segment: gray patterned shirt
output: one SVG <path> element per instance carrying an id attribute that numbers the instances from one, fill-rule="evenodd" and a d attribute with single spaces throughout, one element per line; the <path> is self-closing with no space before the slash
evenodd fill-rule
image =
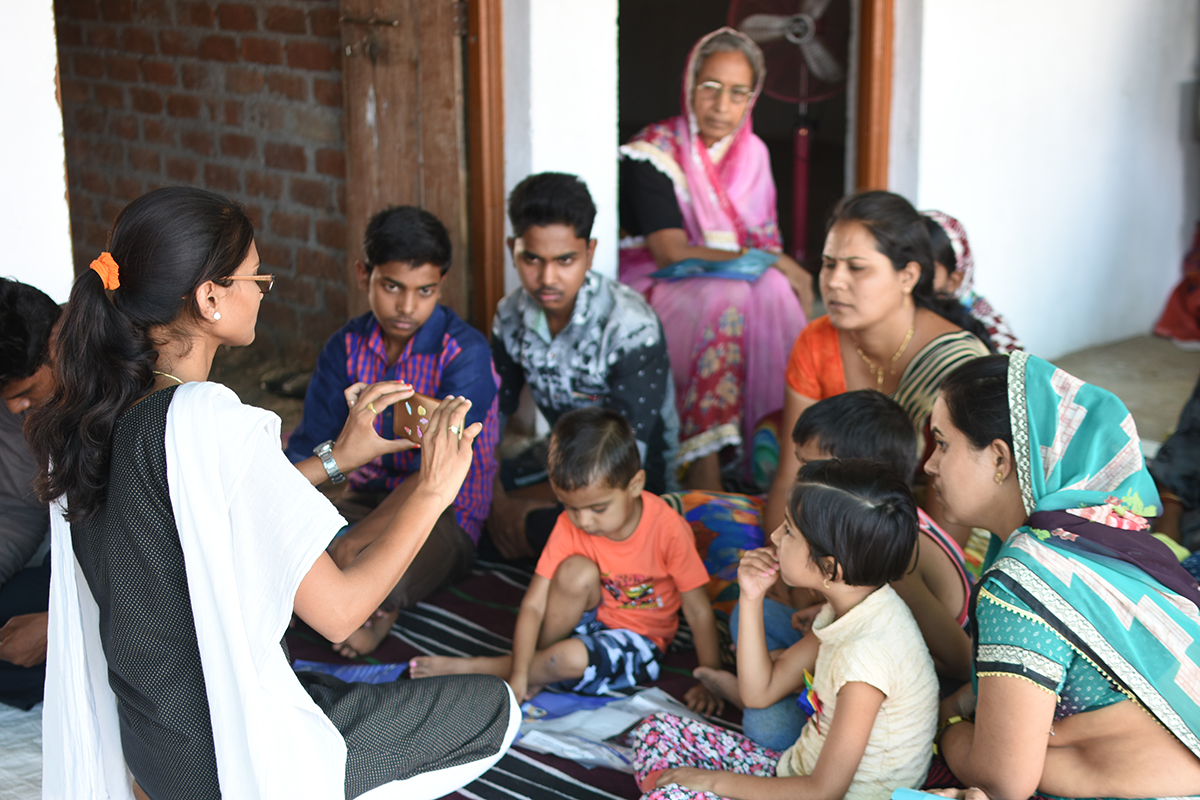
<path id="1" fill-rule="evenodd" d="M 623 413 L 635 430 L 647 475 L 647 490 L 658 494 L 675 488 L 674 462 L 678 446 L 678 421 L 669 358 L 662 326 L 655 312 L 637 291 L 590 270 L 577 296 L 571 320 L 557 336 L 551 336 L 545 313 L 522 287 L 500 300 L 493 324 L 492 341 L 493 358 L 501 380 L 499 404 L 501 414 L 514 414 L 522 387 L 528 383 L 537 406 L 552 426 L 565 411 L 596 404 Z"/>

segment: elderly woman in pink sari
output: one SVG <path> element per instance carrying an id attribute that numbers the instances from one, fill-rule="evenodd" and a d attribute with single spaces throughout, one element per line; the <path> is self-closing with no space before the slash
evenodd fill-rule
<path id="1" fill-rule="evenodd" d="M 752 133 L 751 113 L 762 86 L 765 73 L 761 51 L 747 36 L 726 27 L 701 38 L 691 50 L 683 78 L 682 114 L 643 129 L 621 148 L 621 222 L 625 235 L 621 244 L 620 279 L 645 295 L 664 325 L 680 415 L 680 462 L 688 488 L 721 490 L 721 461 L 728 465 L 748 450 L 756 424 L 781 408 L 789 349 L 805 324 L 813 299 L 811 274 L 783 253 L 776 217 L 776 193 L 765 143 Z M 666 266 L 692 264 L 691 277 L 664 278 L 653 274 Z"/>

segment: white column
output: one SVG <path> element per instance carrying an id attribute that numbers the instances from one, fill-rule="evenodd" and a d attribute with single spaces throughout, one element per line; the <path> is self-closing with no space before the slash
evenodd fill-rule
<path id="1" fill-rule="evenodd" d="M 5 262 L 0 268 L 0 274 L 36 286 L 61 303 L 67 299 L 73 279 L 73 259 L 66 191 L 65 157 L 62 116 L 56 97 L 55 72 L 57 61 L 54 12 L 51 0 L 8 3 L 4 26 L 0 26 L 0 107 L 8 113 L 3 135 L 4 153 L 0 160 L 0 237 L 5 243 Z"/>
<path id="2" fill-rule="evenodd" d="M 505 195 L 527 175 L 551 170 L 576 174 L 586 182 L 598 211 L 592 235 L 599 240 L 593 267 L 611 277 L 616 277 L 618 228 L 617 201 L 617 149 L 618 145 L 617 0 L 505 0 L 503 6 L 505 81 Z M 508 291 L 519 285 L 510 261 L 506 263 L 505 286 Z"/>
<path id="3" fill-rule="evenodd" d="M 1192 0 L 1058 0 L 1049 4 L 1041 0 L 923 0 L 917 205 L 921 208 L 938 208 L 959 218 L 967 230 L 977 266 L 977 287 L 1008 320 L 1033 353 L 1048 357 L 1148 332 L 1181 274 L 1180 265 L 1200 209 L 1200 148 L 1196 140 L 1196 86 L 1200 6 Z"/>

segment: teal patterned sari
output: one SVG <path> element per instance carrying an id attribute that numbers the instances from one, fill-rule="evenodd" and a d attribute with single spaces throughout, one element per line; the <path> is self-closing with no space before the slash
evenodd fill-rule
<path id="1" fill-rule="evenodd" d="M 1009 355 L 1008 387 L 1015 460 L 1028 522 L 1002 543 L 994 537 L 979 591 L 1012 596 L 1070 648 L 1093 664 L 1116 689 L 1143 708 L 1200 757 L 1200 589 L 1167 548 L 1150 535 L 1144 517 L 1158 515 L 1159 497 L 1143 459 L 1134 421 L 1122 402 L 1107 390 L 1085 383 L 1045 361 L 1019 351 Z M 1027 663 L 1025 676 L 1054 692 L 1053 683 Z M 976 655 L 976 671 L 987 673 L 990 667 Z"/>

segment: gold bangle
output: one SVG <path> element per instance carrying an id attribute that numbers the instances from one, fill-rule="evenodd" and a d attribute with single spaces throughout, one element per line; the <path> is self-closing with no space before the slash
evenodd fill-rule
<path id="1" fill-rule="evenodd" d="M 1180 497 L 1176 494 L 1168 491 L 1161 490 L 1159 491 L 1160 499 L 1163 503 L 1174 503 L 1181 506 L 1184 505 Z"/>
<path id="2" fill-rule="evenodd" d="M 974 721 L 960 715 L 954 715 L 949 718 L 940 724 L 936 732 L 932 745 L 934 755 L 940 755 L 940 742 L 945 731 L 950 727 L 956 724 L 964 722 L 972 722 Z"/>

